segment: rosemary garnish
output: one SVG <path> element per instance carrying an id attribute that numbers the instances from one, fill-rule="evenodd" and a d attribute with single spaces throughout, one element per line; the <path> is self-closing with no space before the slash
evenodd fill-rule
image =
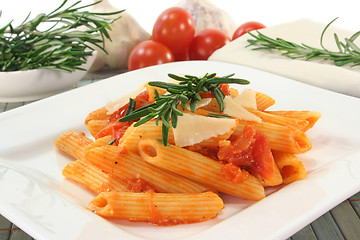
<path id="1" fill-rule="evenodd" d="M 124 116 L 127 116 L 128 115 L 135 110 L 136 106 L 136 101 L 134 99 L 130 98 L 129 100 L 129 104 Z"/>
<path id="2" fill-rule="evenodd" d="M 106 145 L 111 145 L 116 142 L 117 139 L 116 138 L 112 140 Z"/>
<path id="3" fill-rule="evenodd" d="M 209 118 L 210 117 L 219 118 L 231 118 L 231 116 L 223 114 L 208 113 Z"/>
<path id="4" fill-rule="evenodd" d="M 156 125 L 160 119 L 162 122 L 162 142 L 165 147 L 168 143 L 168 137 L 170 127 L 176 128 L 178 116 L 182 116 L 184 114 L 178 108 L 179 104 L 183 110 L 185 110 L 185 106 L 188 101 L 190 102 L 190 108 L 192 112 L 195 112 L 196 106 L 196 102 L 201 100 L 200 93 L 210 91 L 214 96 L 219 104 L 221 113 L 224 108 L 224 102 L 223 100 L 225 96 L 224 92 L 220 88 L 220 84 L 226 84 L 230 83 L 241 84 L 249 84 L 248 80 L 233 78 L 234 74 L 227 75 L 222 77 L 216 77 L 216 73 L 206 74 L 202 77 L 198 77 L 190 75 L 180 76 L 172 74 L 168 74 L 169 77 L 179 82 L 179 84 L 156 81 L 152 81 L 148 83 L 149 85 L 165 89 L 167 90 L 168 94 L 163 95 L 159 95 L 158 91 L 155 88 L 155 102 L 146 106 L 140 108 L 133 111 L 119 120 L 120 122 L 124 122 L 139 119 L 134 125 L 134 128 L 152 119 L 156 118 Z"/>
<path id="5" fill-rule="evenodd" d="M 117 14 L 124 11 L 120 11 L 107 13 L 94 13 L 80 10 L 99 3 L 100 1 L 83 6 L 77 7 L 81 0 L 75 3 L 69 7 L 62 9 L 68 0 L 64 0 L 61 5 L 49 14 L 42 13 L 38 15 L 33 19 L 29 21 L 30 13 L 22 23 L 16 27 L 12 25 L 12 21 L 3 27 L 0 27 L 0 71 L 13 71 L 43 68 L 61 70 L 71 72 L 77 70 L 86 70 L 79 66 L 86 62 L 86 57 L 92 55 L 94 50 L 91 45 L 97 46 L 104 51 L 104 38 L 111 39 L 108 30 L 112 30 L 109 25 L 117 19 L 108 19 L 102 16 Z"/>
<path id="6" fill-rule="evenodd" d="M 277 50 L 284 53 L 281 54 L 293 59 L 303 59 L 307 61 L 317 59 L 334 61 L 332 62 L 337 66 L 343 66 L 349 64 L 353 67 L 360 65 L 360 49 L 354 42 L 360 34 L 360 30 L 354 34 L 349 38 L 345 38 L 343 43 L 340 41 L 338 35 L 334 32 L 334 38 L 339 51 L 332 51 L 327 49 L 323 44 L 323 40 L 325 33 L 329 27 L 337 18 L 335 18 L 325 27 L 321 34 L 320 41 L 321 48 L 315 48 L 302 43 L 303 44 L 298 44 L 279 38 L 274 39 L 263 34 L 256 30 L 257 35 L 253 33 L 249 32 L 247 33 L 255 39 L 248 39 L 249 45 L 246 47 L 254 46 L 253 50 Z"/>

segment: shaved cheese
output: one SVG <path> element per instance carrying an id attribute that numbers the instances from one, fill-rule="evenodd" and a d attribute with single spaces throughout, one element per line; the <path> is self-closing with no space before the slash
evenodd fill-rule
<path id="1" fill-rule="evenodd" d="M 199 101 L 196 101 L 196 108 L 194 109 L 198 109 L 199 108 L 207 105 L 211 102 L 212 98 L 204 98 Z M 191 110 L 190 105 L 190 101 L 188 101 L 185 106 L 187 110 Z"/>
<path id="2" fill-rule="evenodd" d="M 111 101 L 107 103 L 105 107 L 107 111 L 107 114 L 110 115 L 118 110 L 123 106 L 129 102 L 129 98 L 134 98 L 138 95 L 144 90 L 146 83 L 143 83 L 138 89 L 133 92 L 122 97 L 114 101 Z"/>
<path id="3" fill-rule="evenodd" d="M 239 118 L 239 119 L 248 121 L 261 122 L 262 120 L 261 118 L 248 111 L 242 106 L 235 101 L 234 99 L 229 96 L 226 96 L 224 99 L 224 105 L 225 105 L 223 113 L 229 115 L 233 117 Z"/>
<path id="4" fill-rule="evenodd" d="M 234 99 L 238 104 L 248 108 L 257 109 L 256 97 L 256 93 L 254 90 L 250 89 L 244 89 L 241 94 L 235 97 Z"/>
<path id="5" fill-rule="evenodd" d="M 215 118 L 209 117 L 193 114 L 188 114 L 184 113 L 183 116 L 178 117 L 177 127 L 173 129 L 174 138 L 175 144 L 181 147 L 193 145 L 216 136 L 222 135 L 230 131 L 235 128 L 237 123 L 235 119 Z"/>

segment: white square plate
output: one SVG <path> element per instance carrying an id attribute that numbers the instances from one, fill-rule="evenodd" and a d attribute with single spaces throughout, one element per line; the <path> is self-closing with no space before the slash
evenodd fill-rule
<path id="1" fill-rule="evenodd" d="M 82 239 L 86 240 L 99 239 L 238 239 L 283 239 L 290 236 L 342 201 L 360 191 L 360 113 L 360 99 L 350 97 L 314 87 L 272 74 L 242 66 L 218 62 L 190 61 L 160 65 L 126 73 L 73 90 L 0 114 L 0 213 L 38 240 L 47 239 Z M 320 111 L 323 115 L 314 128 L 308 131 L 308 135 L 313 144 L 313 149 L 298 157 L 303 161 L 308 173 L 307 178 L 282 188 L 260 201 L 255 203 L 224 196 L 225 208 L 216 218 L 207 222 L 169 227 L 157 227 L 150 224 L 124 221 L 107 221 L 85 209 L 88 203 L 94 196 L 82 187 L 65 179 L 61 173 L 64 166 L 72 161 L 54 147 L 54 141 L 61 134 L 70 129 L 88 133 L 84 125 L 84 119 L 88 113 L 138 88 L 141 83 L 152 80 L 168 80 L 167 73 L 201 75 L 208 73 L 216 73 L 221 76 L 234 72 L 236 77 L 249 79 L 252 84 L 243 86 L 233 86 L 240 89 L 245 87 L 266 93 L 275 99 L 276 103 L 271 109 L 284 110 L 291 109 Z"/>

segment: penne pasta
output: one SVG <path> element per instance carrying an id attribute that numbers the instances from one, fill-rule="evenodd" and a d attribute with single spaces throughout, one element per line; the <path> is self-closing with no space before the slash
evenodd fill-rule
<path id="1" fill-rule="evenodd" d="M 111 138 L 113 137 L 109 135 L 101 138 L 99 138 L 95 140 L 91 143 L 86 146 L 85 148 L 85 152 L 86 152 L 94 148 L 99 147 L 105 146 L 109 144 L 113 139 Z"/>
<path id="2" fill-rule="evenodd" d="M 275 100 L 269 96 L 264 93 L 260 92 L 256 92 L 256 97 L 257 109 L 261 111 L 263 111 L 268 108 L 274 105 L 275 104 Z"/>
<path id="3" fill-rule="evenodd" d="M 297 129 L 302 130 L 306 129 L 308 127 L 309 123 L 310 122 L 305 119 L 300 119 L 288 117 L 285 115 L 272 114 L 271 112 L 266 112 L 260 111 L 256 109 L 247 108 L 245 109 L 254 114 L 262 119 L 262 121 L 279 125 L 286 126 Z"/>
<path id="4" fill-rule="evenodd" d="M 308 124 L 303 130 L 304 132 L 312 128 L 315 124 L 320 118 L 321 117 L 321 113 L 316 111 L 265 111 L 268 113 L 275 115 L 282 116 L 290 118 L 298 119 L 299 120 L 305 120 L 309 123 Z"/>
<path id="5" fill-rule="evenodd" d="M 311 149 L 312 145 L 310 141 L 303 131 L 302 131 L 285 126 L 264 122 L 260 123 L 249 122 L 245 121 L 241 121 L 236 130 L 235 130 L 233 135 L 236 136 L 242 134 L 243 128 L 247 125 L 252 125 L 258 130 L 265 134 L 269 142 L 271 149 L 290 153 L 297 154 L 303 153 L 309 151 Z"/>
<path id="6" fill-rule="evenodd" d="M 69 130 L 58 137 L 55 142 L 55 146 L 60 150 L 68 154 L 77 159 L 82 158 L 84 157 L 85 153 L 85 149 L 92 141 L 92 140 L 86 137 L 84 133 L 79 133 L 74 130 Z"/>
<path id="7" fill-rule="evenodd" d="M 304 179 L 306 175 L 306 172 L 303 163 L 299 160 L 295 154 L 291 154 L 278 151 L 273 151 L 272 154 L 273 152 L 274 159 L 279 169 L 283 179 L 283 183 L 286 184 L 292 183 L 292 182 Z"/>
<path id="8" fill-rule="evenodd" d="M 265 197 L 264 189 L 261 183 L 254 177 L 249 174 L 244 174 L 245 176 L 242 182 L 236 183 L 227 180 L 221 175 L 221 171 L 224 166 L 224 164 L 189 150 L 172 145 L 166 147 L 156 140 L 152 139 L 145 139 L 140 141 L 139 146 L 139 151 L 142 158 L 151 164 L 173 172 L 198 182 L 208 185 L 221 192 L 222 192 L 249 200 L 259 200 Z"/>
<path id="9" fill-rule="evenodd" d="M 93 111 L 94 112 L 89 113 L 85 120 L 85 124 L 87 125 L 90 121 L 95 120 L 106 120 L 111 116 L 107 114 L 107 109 L 104 107 L 98 109 Z"/>
<path id="10" fill-rule="evenodd" d="M 125 178 L 140 178 L 152 184 L 156 192 L 188 193 L 197 192 L 202 192 L 210 190 L 212 189 L 205 186 L 194 182 L 184 177 L 162 169 L 153 166 L 142 160 L 140 156 L 136 154 L 119 148 L 115 146 L 103 146 L 105 147 L 100 147 L 89 150 L 86 155 L 86 160 L 93 164 L 105 172 Z"/>
<path id="11" fill-rule="evenodd" d="M 160 120 L 157 126 L 155 122 L 155 121 L 149 121 L 137 127 L 131 126 L 126 130 L 122 138 L 120 139 L 119 143 L 119 147 L 125 148 L 130 152 L 138 153 L 138 144 L 141 139 L 145 139 L 150 138 L 155 139 L 159 138 L 160 140 L 162 137 L 162 131 L 161 122 Z M 170 128 L 169 135 L 169 143 L 172 144 L 174 143 L 174 138 L 172 130 Z"/>
<path id="12" fill-rule="evenodd" d="M 128 191 L 129 186 L 126 181 L 121 180 L 121 178 L 115 178 L 110 175 L 105 173 L 101 170 L 83 159 L 79 159 L 70 163 L 64 168 L 62 172 L 63 176 L 82 185 L 91 191 L 97 194 L 106 191 Z"/>
<path id="13" fill-rule="evenodd" d="M 101 193 L 90 202 L 88 206 L 88 209 L 103 217 L 123 219 L 134 221 L 143 221 L 162 226 L 206 221 L 215 217 L 223 208 L 223 200 L 216 194 L 211 192 L 184 194 L 178 193 L 155 193 L 150 191 L 146 193 L 114 192 L 105 192 Z"/>
<path id="14" fill-rule="evenodd" d="M 87 124 L 88 129 L 90 133 L 93 137 L 96 137 L 99 132 L 108 124 L 108 120 L 90 120 Z"/>

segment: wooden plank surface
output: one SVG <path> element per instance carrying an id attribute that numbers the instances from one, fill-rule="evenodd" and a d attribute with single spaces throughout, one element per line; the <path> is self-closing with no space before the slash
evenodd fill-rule
<path id="1" fill-rule="evenodd" d="M 349 201 L 346 201 L 333 208 L 330 212 L 333 217 L 336 224 L 339 228 L 345 239 L 350 240 L 356 240 L 360 239 L 360 220 L 357 214 L 352 206 Z"/>
<path id="2" fill-rule="evenodd" d="M 311 226 L 312 225 L 307 225 L 307 226 L 303 228 L 303 229 L 296 233 L 291 237 L 291 240 L 317 240 L 317 238 Z"/>
<path id="3" fill-rule="evenodd" d="M 314 232 L 318 239 L 324 240 L 328 239 L 339 240 L 345 240 L 340 230 L 330 213 L 331 212 L 327 212 L 312 223 L 311 222 L 311 226 Z"/>
<path id="4" fill-rule="evenodd" d="M 10 235 L 10 231 L 11 229 L 12 223 L 6 219 L 6 218 L 1 215 L 0 216 L 0 240 L 5 240 L 9 239 Z"/>

